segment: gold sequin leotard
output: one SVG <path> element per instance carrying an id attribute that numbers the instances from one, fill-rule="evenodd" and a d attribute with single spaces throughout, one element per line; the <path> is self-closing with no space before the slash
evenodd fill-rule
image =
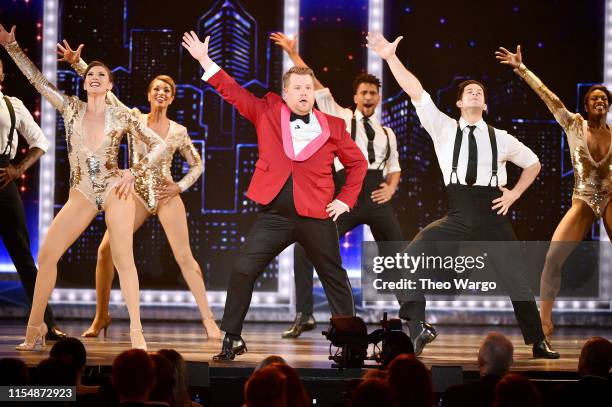
<path id="1" fill-rule="evenodd" d="M 147 210 L 152 214 L 156 214 L 158 202 L 156 198 L 155 191 L 163 186 L 168 180 L 172 180 L 171 167 L 174 154 L 178 150 L 189 165 L 189 170 L 177 184 L 182 192 L 189 188 L 200 177 L 203 167 L 201 156 L 195 148 L 185 127 L 170 119 L 170 126 L 165 139 L 166 147 L 158 160 L 135 179 L 135 192 Z M 131 165 L 139 162 L 148 152 L 148 145 L 128 135 L 128 147 Z M 78 75 L 83 77 L 88 65 L 81 59 L 76 63 L 71 65 Z M 148 115 L 141 113 L 139 109 L 133 108 L 129 111 L 146 127 Z M 127 107 L 111 92 L 107 93 L 107 102 L 114 106 Z"/>
<path id="2" fill-rule="evenodd" d="M 137 178 L 160 157 L 166 147 L 163 140 L 134 117 L 129 110 L 123 107 L 108 105 L 105 110 L 104 138 L 100 144 L 94 148 L 88 145 L 83 125 L 87 104 L 81 101 L 78 97 L 65 95 L 46 79 L 20 48 L 16 41 L 4 46 L 9 54 L 26 77 L 42 96 L 54 106 L 63 116 L 70 169 L 70 188 L 79 191 L 100 211 L 104 210 L 107 195 L 120 180 L 123 172 L 118 168 L 117 159 L 121 139 L 128 131 L 149 147 L 150 153 L 144 156 L 135 164 L 130 169 Z"/>
<path id="3" fill-rule="evenodd" d="M 610 149 L 604 158 L 598 162 L 594 161 L 589 151 L 587 142 L 588 128 L 588 122 L 579 114 L 568 111 L 558 98 L 542 82 L 542 81 L 522 64 L 518 69 L 518 73 L 540 97 L 545 103 L 565 132 L 567 137 L 574 173 L 574 186 L 572 199 L 579 199 L 585 202 L 593 211 L 598 219 L 602 216 L 612 196 L 612 142 Z"/>

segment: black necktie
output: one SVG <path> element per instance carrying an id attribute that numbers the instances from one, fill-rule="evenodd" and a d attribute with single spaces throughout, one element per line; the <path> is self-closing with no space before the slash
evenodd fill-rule
<path id="1" fill-rule="evenodd" d="M 468 137 L 469 145 L 469 149 L 467 169 L 466 174 L 465 181 L 468 186 L 472 186 L 476 182 L 477 176 L 477 166 L 478 162 L 477 157 L 477 146 L 474 134 L 474 131 L 476 127 L 475 125 L 466 126 L 470 129 Z"/>
<path id="2" fill-rule="evenodd" d="M 374 143 L 375 132 L 369 122 L 369 117 L 363 117 L 364 126 L 365 130 L 368 141 L 367 148 L 368 156 L 368 160 L 370 164 L 375 163 L 375 155 L 373 141 Z"/>
<path id="3" fill-rule="evenodd" d="M 302 115 L 297 114 L 293 112 L 291 112 L 290 117 L 290 122 L 292 122 L 299 119 L 303 121 L 305 124 L 309 124 L 310 114 Z"/>

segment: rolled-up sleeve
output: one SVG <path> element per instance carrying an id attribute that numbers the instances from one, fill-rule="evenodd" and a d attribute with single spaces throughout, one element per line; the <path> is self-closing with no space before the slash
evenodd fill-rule
<path id="1" fill-rule="evenodd" d="M 384 171 L 385 176 L 390 173 L 399 172 L 401 171 L 401 167 L 399 161 L 399 154 L 397 146 L 397 140 L 396 136 L 391 128 L 386 128 L 389 136 L 389 145 L 390 151 L 389 158 L 387 161 Z"/>
<path id="2" fill-rule="evenodd" d="M 10 97 L 11 104 L 12 104 L 15 111 L 16 121 L 16 129 L 24 138 L 30 148 L 39 148 L 46 152 L 48 149 L 50 144 L 48 139 L 46 138 L 41 129 L 35 121 L 29 111 L 28 111 L 20 100 L 14 97 Z"/>
<path id="3" fill-rule="evenodd" d="M 528 147 L 521 142 L 515 137 L 502 130 L 502 132 L 506 145 L 506 161 L 509 161 L 522 168 L 526 168 L 540 161 L 536 154 Z"/>

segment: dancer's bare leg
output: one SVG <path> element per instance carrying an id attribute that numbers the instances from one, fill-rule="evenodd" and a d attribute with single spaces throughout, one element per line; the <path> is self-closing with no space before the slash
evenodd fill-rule
<path id="1" fill-rule="evenodd" d="M 115 270 L 112 258 L 112 252 L 110 246 L 108 230 L 106 231 L 98 248 L 96 268 L 96 313 L 91 325 L 82 335 L 85 337 L 97 337 L 101 329 L 110 323 L 109 306 L 111 289 Z M 139 229 L 150 214 L 140 200 L 135 199 L 135 209 L 134 232 Z"/>
<path id="2" fill-rule="evenodd" d="M 88 226 L 97 214 L 96 207 L 79 192 L 71 189 L 69 195 L 69 199 L 53 220 L 42 243 L 39 253 L 38 262 L 38 269 L 31 311 L 27 326 L 38 327 L 43 323 L 44 313 L 50 295 L 56 283 L 57 275 L 57 264 L 60 258 Z M 28 329 L 26 336 L 26 342 L 31 342 L 31 336 L 36 334 L 35 330 Z"/>
<path id="3" fill-rule="evenodd" d="M 583 238 L 595 220 L 595 215 L 589 206 L 583 201 L 575 199 L 572 203 L 572 206 L 564 216 L 555 231 L 551 240 L 551 244 L 547 253 L 540 284 L 540 314 L 544 333 L 547 338 L 551 337 L 553 331 L 552 314 L 555 299 L 559 291 L 561 282 L 561 269 L 564 263 L 567 258 Z M 569 242 L 575 242 L 575 244 L 567 243 Z"/>
<path id="4" fill-rule="evenodd" d="M 130 317 L 130 335 L 133 347 L 146 349 L 146 344 L 142 335 L 142 328 L 140 319 L 139 286 L 138 277 L 133 255 L 133 240 L 135 205 L 135 197 L 131 194 L 126 198 L 120 200 L 113 190 L 108 196 L 105 217 L 112 255 L 113 263 L 118 272 L 121 289 Z"/>
<path id="5" fill-rule="evenodd" d="M 215 322 L 214 317 L 208 303 L 207 295 L 201 270 L 191 251 L 189 239 L 189 235 L 185 208 L 180 196 L 176 196 L 161 205 L 158 210 L 158 215 L 160 222 L 163 227 L 175 258 L 181 270 L 183 276 L 196 301 L 201 314 L 203 323 L 206 329 L 209 338 L 221 338 L 221 333 Z"/>

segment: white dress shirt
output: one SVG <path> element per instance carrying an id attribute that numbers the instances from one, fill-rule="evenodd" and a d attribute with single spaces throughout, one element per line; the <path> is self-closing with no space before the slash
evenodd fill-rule
<path id="1" fill-rule="evenodd" d="M 455 138 L 457 131 L 457 121 L 440 111 L 435 105 L 429 94 L 424 91 L 419 102 L 412 101 L 422 125 L 432 138 L 438 161 L 443 174 L 445 184 L 449 185 L 452 168 L 452 163 Z M 511 162 L 522 168 L 528 167 L 538 162 L 538 158 L 534 152 L 513 136 L 502 130 L 494 129 L 498 152 L 498 178 L 499 186 L 505 186 L 507 182 L 506 162 Z M 474 136 L 476 140 L 478 155 L 477 177 L 475 185 L 488 186 L 492 175 L 492 152 L 487 125 L 482 119 L 475 124 Z M 468 141 L 469 130 L 467 121 L 460 117 L 459 125 L 464 134 L 458 161 L 457 175 L 459 183 L 465 185 L 469 150 Z M 457 181 L 453 177 L 453 182 Z"/>
<path id="2" fill-rule="evenodd" d="M 30 113 L 19 99 L 14 97 L 9 97 L 11 103 L 14 109 L 16 121 L 11 148 L 10 159 L 13 159 L 16 155 L 18 143 L 18 133 L 22 135 L 25 139 L 30 148 L 36 147 L 46 152 L 49 146 L 49 142 L 35 121 Z M 4 99 L 4 95 L 0 91 L 0 153 L 4 152 L 8 142 L 8 138 L 11 125 L 11 120 L 8 108 Z"/>
<path id="3" fill-rule="evenodd" d="M 393 131 L 387 127 L 388 141 L 383 128 L 373 115 L 369 117 L 370 124 L 375 132 L 373 144 L 375 156 L 375 161 L 367 166 L 369 170 L 383 169 L 383 177 L 390 173 L 401 171 L 396 137 Z M 350 109 L 344 108 L 337 104 L 328 88 L 324 88 L 314 92 L 318 108 L 323 112 L 341 118 L 345 121 L 349 135 L 351 131 L 351 122 L 354 113 L 356 120 L 356 130 L 355 141 L 367 160 L 368 160 L 368 153 L 367 149 L 368 141 L 363 121 L 364 115 L 358 110 L 353 111 Z M 337 172 L 344 168 L 337 158 L 334 163 Z M 382 164 L 386 157 L 388 144 L 390 151 L 390 155 L 384 166 Z"/>

